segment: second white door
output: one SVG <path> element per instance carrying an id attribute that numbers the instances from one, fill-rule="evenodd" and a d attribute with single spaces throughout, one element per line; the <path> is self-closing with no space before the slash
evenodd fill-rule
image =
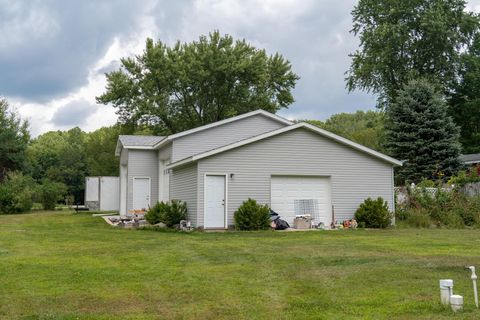
<path id="1" fill-rule="evenodd" d="M 226 228 L 226 208 L 225 197 L 226 191 L 225 176 L 221 175 L 207 175 L 205 178 L 205 220 L 204 224 L 205 228 Z"/>
<path id="2" fill-rule="evenodd" d="M 133 178 L 133 210 L 147 210 L 150 206 L 151 187 L 150 182 L 150 178 Z"/>

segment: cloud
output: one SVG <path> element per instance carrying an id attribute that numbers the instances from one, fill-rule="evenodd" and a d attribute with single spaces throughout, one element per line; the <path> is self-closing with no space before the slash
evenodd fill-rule
<path id="1" fill-rule="evenodd" d="M 351 28 L 350 13 L 357 1 L 353 0 L 338 1 L 334 0 L 313 1 L 307 0 L 300 2 L 293 0 L 245 0 L 240 2 L 233 0 L 198 0 L 182 10 L 176 9 L 177 24 L 161 18 L 156 19 L 157 27 L 171 38 L 187 41 L 195 40 L 199 36 L 216 29 L 240 39 L 244 38 L 258 48 L 265 48 L 270 53 L 279 52 L 292 63 L 294 71 L 301 77 L 293 93 L 296 100 L 287 110 L 283 110 L 279 113 L 290 118 L 309 118 L 324 119 L 333 113 L 354 111 L 360 109 L 367 109 L 375 107 L 375 97 L 370 94 L 362 92 L 348 93 L 345 88 L 344 73 L 348 69 L 350 61 L 348 55 L 358 47 L 358 40 L 348 32 Z"/>
<path id="2" fill-rule="evenodd" d="M 70 92 L 86 84 L 88 80 L 89 69 L 103 56 L 115 37 L 128 37 L 143 16 L 144 6 L 128 0 L 117 0 L 114 4 L 104 1 L 85 0 L 76 2 L 64 1 L 0 1 L 0 74 L 0 87 L 3 95 L 17 97 L 37 102 L 45 102 Z"/>
<path id="3" fill-rule="evenodd" d="M 82 99 L 75 101 L 71 102 L 63 106 L 56 111 L 51 120 L 54 125 L 58 126 L 67 127 L 71 127 L 80 126 L 86 123 L 90 115 L 96 111 L 100 107 L 96 105 L 92 105 L 87 101 Z"/>
<path id="4" fill-rule="evenodd" d="M 292 63 L 294 71 L 301 77 L 293 93 L 296 100 L 289 108 L 280 112 L 284 117 L 300 119 L 324 119 L 335 113 L 374 108 L 376 98 L 367 93 L 358 91 L 349 94 L 345 88 L 344 73 L 351 63 L 348 55 L 358 47 L 358 39 L 349 33 L 351 26 L 351 11 L 358 0 L 241 0 L 181 0 L 177 1 L 157 0 L 146 0 L 139 2 L 125 0 L 107 1 L 85 0 L 81 1 L 39 0 L 26 1 L 0 0 L 0 95 L 5 96 L 31 124 L 31 129 L 34 136 L 49 130 L 63 129 L 70 125 L 79 125 L 84 130 L 90 131 L 116 122 L 115 110 L 110 106 L 96 106 L 95 97 L 104 92 L 106 83 L 104 73 L 119 68 L 119 58 L 141 54 L 147 37 L 158 39 L 171 45 L 178 40 L 188 42 L 217 29 L 238 39 L 245 39 L 254 46 L 266 49 L 268 53 L 279 52 Z M 480 11 L 480 0 L 472 0 L 467 3 L 470 10 Z"/>

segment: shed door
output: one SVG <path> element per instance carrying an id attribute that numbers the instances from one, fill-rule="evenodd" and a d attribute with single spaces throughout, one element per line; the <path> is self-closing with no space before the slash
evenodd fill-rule
<path id="1" fill-rule="evenodd" d="M 133 210 L 147 210 L 150 206 L 150 178 L 133 178 Z"/>
<path id="2" fill-rule="evenodd" d="M 225 228 L 226 226 L 225 219 L 226 221 L 225 192 L 225 176 L 221 175 L 206 175 L 205 180 L 205 217 L 204 228 Z"/>
<path id="3" fill-rule="evenodd" d="M 315 218 L 314 223 L 322 222 L 328 227 L 331 222 L 331 194 L 330 177 L 284 176 L 271 176 L 271 207 L 275 212 L 279 213 L 282 218 L 292 225 L 294 219 L 297 214 L 310 214 Z"/>

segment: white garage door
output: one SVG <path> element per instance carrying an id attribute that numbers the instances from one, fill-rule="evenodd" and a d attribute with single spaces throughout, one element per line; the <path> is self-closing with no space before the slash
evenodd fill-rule
<path id="1" fill-rule="evenodd" d="M 331 199 L 331 191 L 330 178 L 326 177 L 287 176 L 271 176 L 271 207 L 275 212 L 279 213 L 282 218 L 292 225 L 296 214 L 305 214 L 311 212 L 312 216 L 316 218 L 315 223 L 323 222 L 328 227 L 331 222 L 331 212 L 332 208 Z"/>

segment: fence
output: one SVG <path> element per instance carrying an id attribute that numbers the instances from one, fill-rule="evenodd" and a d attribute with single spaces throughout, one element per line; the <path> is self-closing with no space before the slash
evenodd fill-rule
<path id="1" fill-rule="evenodd" d="M 458 191 L 468 196 L 475 196 L 480 195 L 480 181 L 475 183 L 470 183 L 466 184 L 458 189 Z M 395 190 L 396 200 L 398 204 L 402 204 L 408 201 L 408 193 L 406 187 L 395 187 L 394 190 Z M 422 189 L 433 197 L 438 192 L 438 188 L 431 187 L 423 188 L 416 187 L 413 183 L 411 188 L 417 190 Z M 449 192 L 453 191 L 453 187 L 446 188 L 442 188 L 442 191 Z"/>
<path id="2" fill-rule="evenodd" d="M 480 182 L 475 182 L 477 183 L 468 183 L 463 186 L 459 188 L 459 191 L 463 193 L 468 196 L 475 196 L 480 195 Z"/>

